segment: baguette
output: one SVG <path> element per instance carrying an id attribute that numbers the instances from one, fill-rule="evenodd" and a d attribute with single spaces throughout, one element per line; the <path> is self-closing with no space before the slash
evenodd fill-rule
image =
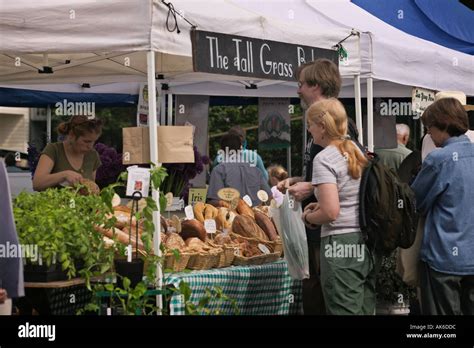
<path id="1" fill-rule="evenodd" d="M 122 244 L 126 245 L 130 244 L 134 247 L 140 249 L 145 249 L 143 244 L 139 239 L 138 244 L 134 236 L 130 239 L 128 234 L 117 228 L 109 229 L 104 228 L 99 226 L 94 226 L 94 229 L 98 232 L 111 239 L 114 239 L 114 237 Z"/>
<path id="2" fill-rule="evenodd" d="M 239 199 L 236 209 L 238 214 L 250 217 L 254 220 L 255 216 L 253 210 L 249 206 L 243 199 Z"/>
<path id="3" fill-rule="evenodd" d="M 264 232 L 267 236 L 269 240 L 273 241 L 277 239 L 278 235 L 276 231 L 275 227 L 272 221 L 268 216 L 263 213 L 259 211 L 255 211 L 255 220 L 257 224 Z"/>

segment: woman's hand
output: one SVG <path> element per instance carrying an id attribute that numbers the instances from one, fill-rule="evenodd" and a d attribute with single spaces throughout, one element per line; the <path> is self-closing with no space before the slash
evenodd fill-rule
<path id="1" fill-rule="evenodd" d="M 304 208 L 305 213 L 308 209 L 310 211 L 314 211 L 320 209 L 319 203 L 318 202 L 314 202 L 309 204 Z"/>
<path id="2" fill-rule="evenodd" d="M 3 304 L 7 299 L 7 293 L 5 289 L 0 289 L 0 304 Z"/>
<path id="3" fill-rule="evenodd" d="M 308 209 L 308 211 L 306 208 L 302 215 L 302 219 L 306 226 L 311 229 L 315 229 L 319 226 L 308 221 L 308 215 L 313 213 L 317 210 L 319 209 L 319 205 L 316 209 L 312 210 Z"/>
<path id="4" fill-rule="evenodd" d="M 78 183 L 83 179 L 82 175 L 78 174 L 78 173 L 71 170 L 68 170 L 63 172 L 64 176 L 64 178 L 68 183 L 72 185 Z"/>

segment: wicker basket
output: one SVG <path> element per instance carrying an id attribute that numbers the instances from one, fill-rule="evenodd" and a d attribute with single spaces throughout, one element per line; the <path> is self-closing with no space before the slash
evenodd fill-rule
<path id="1" fill-rule="evenodd" d="M 169 252 L 165 254 L 164 262 L 164 266 L 163 264 L 164 269 L 169 269 L 173 271 L 174 272 L 180 272 L 184 270 L 187 266 L 190 259 L 193 254 L 191 253 L 180 253 L 179 259 L 177 259 L 174 253 Z"/>
<path id="2" fill-rule="evenodd" d="M 214 249 L 207 253 L 198 253 L 191 255 L 188 263 L 187 268 L 195 270 L 205 270 L 210 269 L 217 266 L 219 263 L 220 258 L 223 251 L 222 249 Z"/>
<path id="3" fill-rule="evenodd" d="M 246 257 L 238 255 L 235 255 L 233 262 L 233 264 L 238 266 L 255 265 L 259 265 L 267 263 L 274 262 L 278 260 L 280 256 L 279 253 L 273 253 L 269 254 L 264 254 L 251 257 Z"/>
<path id="4" fill-rule="evenodd" d="M 208 244 L 215 248 L 219 248 L 223 249 L 223 251 L 220 255 L 220 257 L 218 263 L 215 267 L 218 268 L 228 267 L 232 265 L 233 260 L 235 256 L 235 246 L 229 244 L 227 245 L 219 245 L 212 241 L 208 241 Z"/>
<path id="5" fill-rule="evenodd" d="M 260 239 L 241 236 L 241 235 L 233 233 L 229 233 L 233 239 L 235 238 L 238 240 L 244 240 L 254 245 L 262 244 L 266 246 L 270 249 L 271 253 L 278 253 L 280 257 L 281 256 L 283 251 L 283 244 L 280 238 L 274 241 L 265 241 Z"/>

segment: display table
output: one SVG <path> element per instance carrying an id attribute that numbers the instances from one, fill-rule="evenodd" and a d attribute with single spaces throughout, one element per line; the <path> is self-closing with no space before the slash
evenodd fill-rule
<path id="1" fill-rule="evenodd" d="M 293 280 L 289 275 L 286 261 L 282 260 L 276 262 L 257 266 L 233 266 L 226 268 L 168 274 L 165 275 L 165 283 L 178 288 L 181 281 L 188 283 L 192 291 L 190 301 L 197 305 L 205 293 L 206 288 L 221 287 L 225 295 L 232 299 L 236 300 L 236 304 L 240 311 L 240 315 L 293 315 L 302 313 L 302 282 Z M 169 310 L 170 315 L 185 315 L 184 301 L 182 295 L 175 295 L 170 299 Z M 221 314 L 234 314 L 230 303 L 222 303 Z M 217 309 L 216 304 L 210 303 L 210 309 Z"/>
<path id="2" fill-rule="evenodd" d="M 281 260 L 276 262 L 257 266 L 233 266 L 225 268 L 177 273 L 166 273 L 164 282 L 167 286 L 178 288 L 181 281 L 185 281 L 193 291 L 189 300 L 197 305 L 207 289 L 212 289 L 216 286 L 220 286 L 226 296 L 235 300 L 241 315 L 277 315 L 302 314 L 302 282 L 293 280 L 289 275 L 286 261 Z M 72 280 L 43 283 L 25 283 L 26 296 L 20 299 L 17 304 L 20 309 L 20 314 L 31 314 L 33 308 L 41 315 L 74 315 L 92 300 L 92 293 L 86 289 L 84 279 L 77 278 Z M 182 295 L 172 295 L 168 305 L 168 314 L 173 315 L 185 315 L 185 305 Z M 235 314 L 230 303 L 224 302 L 220 308 L 222 314 Z M 211 302 L 208 307 L 212 310 L 218 308 L 218 304 Z"/>

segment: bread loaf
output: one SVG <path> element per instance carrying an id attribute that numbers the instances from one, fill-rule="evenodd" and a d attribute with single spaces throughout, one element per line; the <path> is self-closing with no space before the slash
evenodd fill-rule
<path id="1" fill-rule="evenodd" d="M 231 222 L 229 221 L 230 217 L 229 209 L 221 207 L 222 208 L 219 208 L 217 217 L 215 218 L 216 222 L 216 225 L 217 229 L 221 230 L 226 229 L 230 229 L 231 227 Z"/>
<path id="2" fill-rule="evenodd" d="M 213 206 L 209 204 L 206 204 L 205 206 L 204 215 L 204 219 L 214 219 L 217 217 L 218 213 L 218 209 Z"/>
<path id="3" fill-rule="evenodd" d="M 166 248 L 171 250 L 175 249 L 179 250 L 183 250 L 186 246 L 184 241 L 181 236 L 176 233 L 169 233 L 166 238 L 165 245 Z"/>
<path id="4" fill-rule="evenodd" d="M 235 217 L 232 226 L 232 231 L 242 236 L 252 238 L 256 238 L 265 241 L 269 240 L 267 236 L 263 230 L 258 226 L 254 219 L 248 216 L 243 215 L 239 215 Z"/>
<path id="5" fill-rule="evenodd" d="M 269 240 L 273 241 L 277 239 L 278 235 L 274 225 L 272 221 L 268 216 L 263 213 L 259 211 L 255 211 L 255 220 L 257 224 L 264 232 L 267 236 Z"/>
<path id="6" fill-rule="evenodd" d="M 184 220 L 181 224 L 181 236 L 185 241 L 189 238 L 196 237 L 200 239 L 201 241 L 205 241 L 207 237 L 207 234 L 205 229 L 203 223 L 202 223 L 195 219 L 191 219 L 193 220 Z"/>
<path id="7" fill-rule="evenodd" d="M 204 223 L 204 213 L 205 207 L 206 205 L 202 202 L 198 202 L 194 205 L 193 210 L 195 219 L 202 223 Z"/>
<path id="8" fill-rule="evenodd" d="M 248 216 L 254 219 L 254 213 L 252 209 L 249 206 L 243 199 L 240 199 L 237 205 L 237 209 L 236 207 L 237 212 L 241 215 Z"/>
<path id="9" fill-rule="evenodd" d="M 116 238 L 119 242 L 125 245 L 132 244 L 133 247 L 140 249 L 144 249 L 143 243 L 139 240 L 137 244 L 137 242 L 135 237 L 133 235 L 131 239 L 129 239 L 129 235 L 121 230 L 116 228 L 110 229 L 106 229 L 102 227 L 98 226 L 94 226 L 94 229 L 98 232 L 111 239 L 112 239 Z"/>

